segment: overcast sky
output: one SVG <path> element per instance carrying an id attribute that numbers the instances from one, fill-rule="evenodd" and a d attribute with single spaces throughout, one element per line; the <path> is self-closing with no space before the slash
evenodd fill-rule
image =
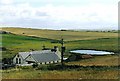
<path id="1" fill-rule="evenodd" d="M 118 1 L 120 0 L 0 0 L 0 26 L 3 27 L 3 26 L 25 27 L 41 28 L 48 29 L 117 29 L 118 27 Z"/>

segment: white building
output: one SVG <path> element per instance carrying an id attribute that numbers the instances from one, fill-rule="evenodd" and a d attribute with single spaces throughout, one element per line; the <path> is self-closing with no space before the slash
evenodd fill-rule
<path id="1" fill-rule="evenodd" d="M 19 65 L 24 65 L 22 66 L 27 65 L 32 65 L 33 63 L 44 64 L 54 63 L 61 62 L 61 52 L 57 49 L 59 48 L 55 48 L 51 50 L 44 50 L 38 51 L 24 52 L 20 52 L 14 57 L 13 62 L 14 64 Z"/>

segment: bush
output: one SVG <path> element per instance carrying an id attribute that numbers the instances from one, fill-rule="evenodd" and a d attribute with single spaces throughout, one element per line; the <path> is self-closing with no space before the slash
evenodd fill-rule
<path id="1" fill-rule="evenodd" d="M 58 70 L 62 69 L 62 66 L 60 65 L 51 64 L 49 65 L 48 66 L 48 70 Z"/>
<path id="2" fill-rule="evenodd" d="M 48 70 L 48 66 L 46 65 L 39 65 L 36 70 Z"/>
<path id="3" fill-rule="evenodd" d="M 34 68 L 38 67 L 38 65 L 39 64 L 35 63 L 31 66 Z"/>
<path id="4" fill-rule="evenodd" d="M 0 47 L 0 51 L 6 51 L 8 49 L 5 47 Z"/>
<path id="5" fill-rule="evenodd" d="M 53 64 L 49 64 L 51 65 L 40 65 L 35 69 L 38 70 L 62 70 L 66 68 L 65 66 Z"/>
<path id="6" fill-rule="evenodd" d="M 24 69 L 32 69 L 32 67 L 30 66 L 19 66 L 19 68 Z"/>

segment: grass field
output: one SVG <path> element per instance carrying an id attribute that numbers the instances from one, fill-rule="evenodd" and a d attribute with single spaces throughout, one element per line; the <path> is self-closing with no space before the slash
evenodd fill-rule
<path id="1" fill-rule="evenodd" d="M 76 61 L 65 63 L 68 65 L 74 65 L 87 66 L 118 66 L 118 65 L 119 60 L 118 62 L 118 56 L 116 55 L 109 55 L 105 56 L 94 56 L 93 58 L 81 60 L 80 61 Z"/>
<path id="2" fill-rule="evenodd" d="M 47 71 L 37 70 L 30 69 L 28 70 L 13 70 L 15 69 L 4 71 L 3 74 L 3 78 L 6 79 L 13 79 L 11 78 L 16 79 L 22 79 L 20 78 L 25 79 L 118 79 L 118 71 L 113 69 L 104 70 L 100 70 L 92 69 L 88 68 L 90 69 L 75 70 L 61 70 L 63 71 L 59 70 L 61 71 L 57 70 L 49 71 L 45 70 Z"/>
<path id="3" fill-rule="evenodd" d="M 36 38 L 25 36 L 10 34 L 3 34 L 2 37 L 2 42 L 3 40 L 2 44 L 4 48 L 5 46 L 8 50 L 7 51 L 3 51 L 3 58 L 6 57 L 6 58 L 9 57 L 13 56 L 19 52 L 22 51 L 30 51 L 30 49 L 39 50 L 41 50 L 43 45 L 44 45 L 49 48 L 53 48 L 53 46 L 57 45 L 60 49 L 61 44 L 60 46 L 60 43 L 51 43 L 53 40 L 54 42 L 54 40 L 42 38 Z M 111 38 L 107 39 L 103 38 L 104 39 L 100 38 L 102 39 L 88 40 L 82 40 L 70 41 L 66 41 L 65 43 L 66 49 L 66 53 L 69 53 L 70 50 L 79 49 L 90 49 L 103 50 L 115 52 L 118 52 L 118 41 L 117 43 L 118 39 L 116 38 Z"/>
<path id="4" fill-rule="evenodd" d="M 52 47 L 57 45 L 59 48 L 59 49 L 61 48 L 61 44 L 57 42 L 53 42 L 53 41 L 57 41 L 61 39 L 62 36 L 65 40 L 65 44 L 66 48 L 65 56 L 67 56 L 71 53 L 69 53 L 70 50 L 79 49 L 87 49 L 104 50 L 113 52 L 118 53 L 118 37 L 117 39 L 118 34 L 113 32 L 98 32 L 74 31 L 67 31 L 49 30 L 40 30 L 34 29 L 16 28 L 3 28 L 2 30 L 8 31 L 13 33 L 15 34 L 2 34 L 2 46 L 7 48 L 7 50 L 6 51 L 2 51 L 2 57 L 5 58 L 10 58 L 15 56 L 18 52 L 23 51 L 30 51 L 30 49 L 39 50 L 41 50 L 43 45 L 44 45 L 49 48 L 53 48 Z M 89 66 L 110 66 L 110 68 L 104 69 L 95 68 L 91 69 L 88 67 L 87 71 L 85 68 L 79 70 L 75 69 L 61 70 L 63 71 L 58 70 L 50 71 L 49 70 L 45 71 L 40 70 L 28 69 L 21 69 L 19 70 L 13 69 L 5 71 L 3 71 L 3 77 L 4 79 L 13 78 L 35 78 L 54 79 L 70 79 L 68 78 L 74 79 L 78 78 L 89 79 L 114 79 L 118 78 L 118 72 L 116 68 L 112 68 L 112 66 L 118 66 L 118 55 L 107 55 L 103 56 L 93 56 L 93 58 L 89 59 L 84 59 L 82 60 L 65 63 L 67 65 Z M 25 77 L 25 75 L 28 75 L 28 77 Z"/>
<path id="5" fill-rule="evenodd" d="M 8 31 L 13 33 L 18 34 L 30 36 L 34 36 L 39 37 L 51 39 L 60 40 L 62 37 L 65 41 L 80 40 L 87 40 L 91 39 L 106 38 L 115 38 L 119 35 L 117 33 L 107 32 L 93 32 L 79 31 L 65 31 L 51 30 L 44 30 L 38 29 L 40 30 L 36 29 L 32 29 L 28 28 L 30 29 L 26 28 L 28 29 L 24 28 L 2 28 L 2 30 Z"/>

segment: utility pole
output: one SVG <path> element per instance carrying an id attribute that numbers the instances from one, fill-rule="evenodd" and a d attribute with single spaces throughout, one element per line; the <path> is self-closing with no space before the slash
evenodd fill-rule
<path id="1" fill-rule="evenodd" d="M 61 63 L 63 67 L 63 58 L 65 50 L 64 42 L 62 38 L 61 42 L 61 46 L 62 44 L 61 49 Z"/>

